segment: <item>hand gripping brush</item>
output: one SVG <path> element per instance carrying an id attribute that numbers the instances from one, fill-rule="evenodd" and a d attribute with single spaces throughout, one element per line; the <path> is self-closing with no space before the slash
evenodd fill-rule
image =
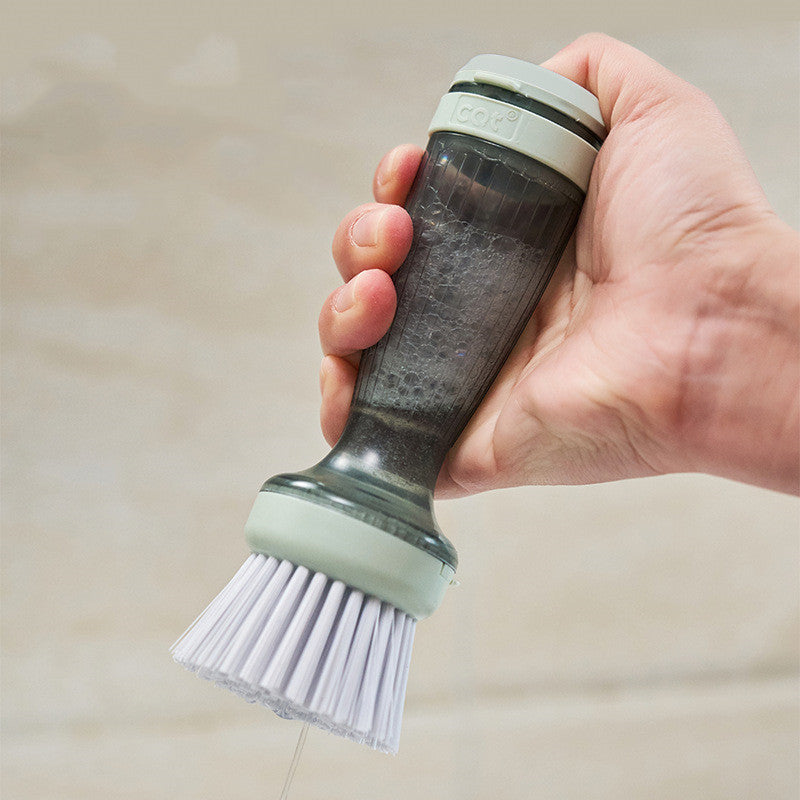
<path id="1" fill-rule="evenodd" d="M 427 149 L 406 204 L 415 231 L 409 255 L 394 277 L 398 298 L 395 320 L 381 342 L 363 353 L 348 421 L 339 442 L 322 461 L 303 472 L 275 475 L 262 486 L 244 530 L 252 555 L 172 649 L 176 661 L 251 701 L 265 704 L 284 717 L 300 719 L 380 750 L 396 753 L 415 625 L 438 607 L 456 569 L 457 555 L 433 518 L 433 487 L 445 456 L 492 383 L 535 308 L 576 224 L 595 157 L 605 132 L 596 98 L 573 82 L 537 66 L 506 57 L 483 54 L 459 71 L 433 117 Z"/>

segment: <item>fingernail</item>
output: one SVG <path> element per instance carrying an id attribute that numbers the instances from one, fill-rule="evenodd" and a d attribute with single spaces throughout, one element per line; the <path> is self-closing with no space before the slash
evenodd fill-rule
<path id="1" fill-rule="evenodd" d="M 378 231 L 380 222 L 384 212 L 370 211 L 358 218 L 352 226 L 350 232 L 350 237 L 354 244 L 361 247 L 372 247 L 376 245 L 378 240 Z"/>
<path id="2" fill-rule="evenodd" d="M 397 150 L 392 150 L 382 161 L 379 166 L 376 176 L 377 183 L 382 186 L 389 181 L 393 173 L 393 169 Z"/>
<path id="3" fill-rule="evenodd" d="M 355 303 L 356 298 L 355 285 L 359 276 L 356 276 L 347 283 L 343 285 L 335 296 L 333 301 L 333 305 L 336 311 L 340 313 L 344 312 L 351 308 Z"/>

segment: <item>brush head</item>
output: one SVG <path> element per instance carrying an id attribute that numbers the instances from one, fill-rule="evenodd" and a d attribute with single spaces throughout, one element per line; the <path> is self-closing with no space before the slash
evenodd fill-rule
<path id="1" fill-rule="evenodd" d="M 171 649 L 176 661 L 201 676 L 237 693 L 245 699 L 268 706 L 282 717 L 299 719 L 372 748 L 394 754 L 398 750 L 404 700 L 416 620 L 392 605 L 318 572 L 269 556 L 253 553 L 237 573 Z"/>

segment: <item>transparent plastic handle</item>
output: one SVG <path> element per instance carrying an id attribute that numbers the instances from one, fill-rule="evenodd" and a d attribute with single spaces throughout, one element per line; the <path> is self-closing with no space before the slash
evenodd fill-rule
<path id="1" fill-rule="evenodd" d="M 480 139 L 453 133 L 433 134 L 406 205 L 414 225 L 414 239 L 409 255 L 394 277 L 399 302 L 391 329 L 378 344 L 363 353 L 347 428 L 339 446 L 368 470 L 432 489 L 443 459 L 488 390 L 539 301 L 577 221 L 584 195 L 575 186 L 551 169 L 523 155 Z"/>

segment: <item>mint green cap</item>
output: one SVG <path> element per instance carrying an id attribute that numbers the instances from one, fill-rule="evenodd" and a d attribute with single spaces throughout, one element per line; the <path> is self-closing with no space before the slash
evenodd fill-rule
<path id="1" fill-rule="evenodd" d="M 603 139 L 607 133 L 597 98 L 583 87 L 563 76 L 545 68 L 516 58 L 493 54 L 483 54 L 474 57 L 457 73 L 451 85 L 464 82 L 474 82 L 493 85 L 513 91 L 545 104 L 565 114 L 583 125 Z"/>
<path id="2" fill-rule="evenodd" d="M 469 135 L 515 150 L 553 168 L 586 193 L 599 145 L 556 121 L 505 99 L 496 99 L 471 91 L 471 84 L 492 85 L 514 92 L 551 108 L 579 123 L 602 140 L 606 134 L 597 98 L 587 90 L 565 77 L 539 66 L 506 56 L 487 54 L 474 57 L 456 74 L 449 92 L 442 97 L 429 126 L 428 133 L 451 132 Z"/>

